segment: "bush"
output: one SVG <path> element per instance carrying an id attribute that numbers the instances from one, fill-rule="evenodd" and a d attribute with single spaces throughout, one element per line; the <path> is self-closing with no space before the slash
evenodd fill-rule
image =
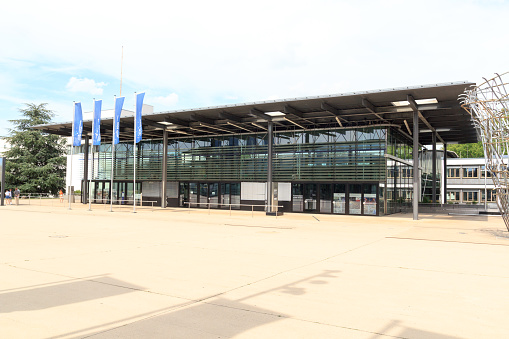
<path id="1" fill-rule="evenodd" d="M 75 189 L 74 194 L 76 194 L 80 195 L 81 194 L 81 190 L 76 190 Z"/>

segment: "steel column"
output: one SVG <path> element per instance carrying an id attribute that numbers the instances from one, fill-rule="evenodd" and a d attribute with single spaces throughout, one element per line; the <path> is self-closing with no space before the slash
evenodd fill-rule
<path id="1" fill-rule="evenodd" d="M 272 212 L 272 184 L 273 178 L 272 180 L 273 160 L 273 122 L 269 120 L 268 125 L 268 146 L 267 169 L 267 212 Z"/>
<path id="2" fill-rule="evenodd" d="M 413 116 L 413 220 L 418 220 L 418 208 L 420 192 L 419 187 L 419 124 L 418 126 L 419 120 L 418 111 L 414 109 Z"/>
<path id="3" fill-rule="evenodd" d="M 167 192 L 166 194 L 167 186 L 167 164 L 168 142 L 168 133 L 165 129 L 163 132 L 163 148 L 162 169 L 162 175 L 161 196 L 161 208 L 166 208 L 167 204 Z"/>
<path id="4" fill-rule="evenodd" d="M 447 204 L 447 179 L 448 175 L 447 164 L 447 144 L 444 143 L 443 145 L 444 157 L 443 155 L 444 169 L 443 182 L 444 192 L 443 203 L 446 204 Z"/>
<path id="5" fill-rule="evenodd" d="M 436 154 L 437 154 L 436 142 L 437 138 L 436 132 L 432 132 L 432 147 L 433 145 L 432 154 L 432 203 L 436 203 L 436 190 L 437 168 L 436 164 L 437 158 Z"/>

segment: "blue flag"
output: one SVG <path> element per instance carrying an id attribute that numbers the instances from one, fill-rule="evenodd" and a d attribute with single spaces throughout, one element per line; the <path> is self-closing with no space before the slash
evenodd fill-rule
<path id="1" fill-rule="evenodd" d="M 138 143 L 142 138 L 142 125 L 141 118 L 143 103 L 143 101 L 145 93 L 138 93 L 140 94 L 136 94 L 136 108 L 135 127 L 136 125 L 135 132 L 135 143 Z"/>
<path id="2" fill-rule="evenodd" d="M 114 124 L 113 139 L 113 144 L 118 144 L 119 142 L 119 134 L 120 118 L 125 97 L 117 97 L 119 98 L 115 98 Z"/>
<path id="3" fill-rule="evenodd" d="M 93 124 L 93 145 L 100 145 L 101 143 L 100 125 L 101 117 L 101 112 L 102 100 L 96 100 L 98 101 L 94 101 L 94 105 Z"/>
<path id="4" fill-rule="evenodd" d="M 83 127 L 83 117 L 81 103 L 79 102 L 74 104 L 74 110 L 73 131 L 73 146 L 81 146 L 81 142 Z"/>

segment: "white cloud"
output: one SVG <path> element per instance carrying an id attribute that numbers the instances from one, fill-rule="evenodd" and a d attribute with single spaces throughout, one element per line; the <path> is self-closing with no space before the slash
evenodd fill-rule
<path id="1" fill-rule="evenodd" d="M 166 96 L 158 96 L 154 98 L 151 98 L 150 102 L 154 104 L 159 106 L 163 106 L 164 108 L 168 108 L 174 106 L 178 103 L 179 98 L 177 94 L 176 93 L 172 93 Z M 163 107 L 157 107 L 159 109 Z"/>
<path id="2" fill-rule="evenodd" d="M 71 77 L 69 81 L 66 86 L 67 89 L 72 92 L 82 92 L 89 93 L 95 95 L 103 95 L 103 89 L 107 84 L 103 82 L 96 83 L 93 79 L 83 78 L 84 79 L 79 79 L 75 77 Z"/>

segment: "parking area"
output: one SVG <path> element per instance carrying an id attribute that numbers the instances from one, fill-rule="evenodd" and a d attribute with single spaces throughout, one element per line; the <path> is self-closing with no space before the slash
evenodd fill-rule
<path id="1" fill-rule="evenodd" d="M 311 214 L 286 214 L 277 218 L 265 216 L 263 212 L 188 209 L 140 207 L 124 206 L 92 205 L 91 212 L 88 205 L 60 203 L 58 199 L 43 199 L 29 204 L 22 198 L 20 206 L 0 206 L 0 338 L 399 338 L 506 338 L 509 328 L 506 318 L 509 307 L 509 235 L 500 216 L 421 215 L 421 220 L 413 221 L 411 214 L 400 214 L 384 217 L 342 216 Z"/>

